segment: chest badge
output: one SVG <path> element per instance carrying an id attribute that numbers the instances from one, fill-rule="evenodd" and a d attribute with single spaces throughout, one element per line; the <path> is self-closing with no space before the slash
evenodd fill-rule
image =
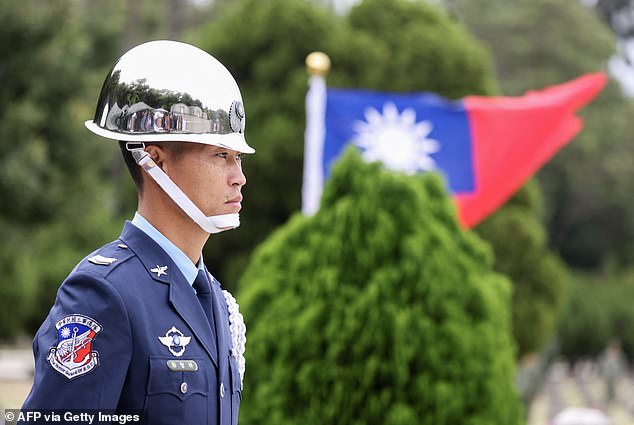
<path id="1" fill-rule="evenodd" d="M 162 275 L 167 275 L 166 269 L 167 271 L 168 267 L 169 266 L 158 266 L 158 265 L 154 268 L 149 270 L 152 272 L 157 274 L 157 277 L 159 277 Z"/>
<path id="2" fill-rule="evenodd" d="M 180 357 L 184 354 L 186 346 L 190 343 L 191 337 L 186 337 L 183 333 L 173 326 L 166 332 L 165 336 L 159 336 L 158 338 L 163 345 L 165 345 L 172 354 L 177 357 Z"/>

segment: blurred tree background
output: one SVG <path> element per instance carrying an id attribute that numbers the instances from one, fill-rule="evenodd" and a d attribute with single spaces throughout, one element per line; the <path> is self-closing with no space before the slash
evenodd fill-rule
<path id="1" fill-rule="evenodd" d="M 192 42 L 214 54 L 231 70 L 241 86 L 247 114 L 247 138 L 258 154 L 244 158 L 247 180 L 241 230 L 214 236 L 204 251 L 208 265 L 226 286 L 235 291 L 254 249 L 299 210 L 303 160 L 304 98 L 308 84 L 303 59 L 312 50 L 327 51 L 333 62 L 329 85 L 396 91 L 432 91 L 453 99 L 471 94 L 516 95 L 603 68 L 633 32 L 623 30 L 623 12 L 632 1 L 600 0 L 592 7 L 571 0 L 442 0 L 430 1 L 365 0 L 348 11 L 335 7 L 334 1 L 284 0 L 108 0 L 23 0 L 18 8 L 7 0 L 0 0 L 0 85 L 4 108 L 0 108 L 0 230 L 4 238 L 0 246 L 0 322 L 5 340 L 34 332 L 53 302 L 58 285 L 81 258 L 118 235 L 124 219 L 132 217 L 137 200 L 116 145 L 85 131 L 83 121 L 92 117 L 103 78 L 118 56 L 131 46 L 150 39 L 169 38 Z M 633 103 L 614 80 L 581 114 L 585 123 L 584 131 L 503 207 L 475 230 L 495 253 L 494 270 L 509 276 L 512 283 L 512 329 L 518 357 L 543 350 L 552 339 L 560 316 L 559 334 L 562 352 L 572 359 L 593 355 L 613 338 L 621 338 L 630 355 L 634 354 L 632 326 L 623 303 L 634 287 L 634 202 L 630 195 L 634 188 Z"/>
<path id="2" fill-rule="evenodd" d="M 91 115 L 93 100 L 85 94 L 96 82 L 94 73 L 85 71 L 103 63 L 92 43 L 99 40 L 81 36 L 89 30 L 79 10 L 69 1 L 28 1 L 19 7 L 8 5 L 0 8 L 0 32 L 2 61 L 0 67 L 0 97 L 4 106 L 0 111 L 0 190 L 3 200 L 0 206 L 0 231 L 4 237 L 0 248 L 0 267 L 2 271 L 0 323 L 4 328 L 3 338 L 10 338 L 27 329 L 31 332 L 39 324 L 51 305 L 60 282 L 78 260 L 95 248 L 95 244 L 111 238 L 120 214 L 121 202 L 115 188 L 116 183 L 109 175 L 113 173 L 105 144 L 87 143 L 91 138 L 83 129 L 82 118 Z"/>

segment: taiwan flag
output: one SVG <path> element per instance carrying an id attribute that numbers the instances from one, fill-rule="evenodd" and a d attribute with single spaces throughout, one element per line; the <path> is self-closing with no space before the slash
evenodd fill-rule
<path id="1" fill-rule="evenodd" d="M 460 221 L 465 227 L 473 227 L 502 205 L 519 187 L 580 131 L 583 123 L 574 113 L 600 93 L 607 80 L 603 73 L 592 73 L 568 82 L 528 93 L 520 97 L 495 97 L 469 96 L 459 101 L 451 101 L 431 93 L 409 93 L 403 94 L 344 89 L 327 89 L 324 77 L 312 76 L 307 97 L 306 149 L 304 163 L 303 212 L 310 215 L 318 209 L 323 183 L 328 176 L 333 163 L 349 144 L 357 145 L 366 161 L 383 161 L 387 168 L 408 173 L 436 172 L 442 175 L 455 200 Z"/>

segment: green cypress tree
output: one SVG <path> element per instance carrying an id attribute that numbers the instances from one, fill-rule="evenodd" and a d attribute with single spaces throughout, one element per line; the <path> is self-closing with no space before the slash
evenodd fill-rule
<path id="1" fill-rule="evenodd" d="M 510 326 L 510 286 L 508 280 L 492 271 L 492 256 L 486 244 L 457 225 L 454 209 L 438 176 L 409 176 L 384 170 L 378 163 L 366 164 L 355 150 L 350 148 L 336 166 L 324 192 L 321 209 L 311 218 L 296 214 L 257 249 L 241 281 L 239 297 L 248 327 L 247 366 L 241 423 L 310 424 L 430 424 L 509 425 L 521 423 L 521 407 L 514 389 L 514 357 Z"/>

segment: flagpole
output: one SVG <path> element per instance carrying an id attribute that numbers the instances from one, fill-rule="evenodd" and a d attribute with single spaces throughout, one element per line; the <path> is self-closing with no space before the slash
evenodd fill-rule
<path id="1" fill-rule="evenodd" d="M 302 192 L 302 211 L 306 216 L 311 216 L 318 210 L 323 186 L 323 174 L 322 170 L 323 148 L 325 137 L 326 86 L 326 80 L 331 64 L 329 57 L 324 52 L 312 52 L 306 58 L 307 71 L 309 75 L 309 87 L 306 98 L 306 122 L 305 137 L 304 170 Z"/>

